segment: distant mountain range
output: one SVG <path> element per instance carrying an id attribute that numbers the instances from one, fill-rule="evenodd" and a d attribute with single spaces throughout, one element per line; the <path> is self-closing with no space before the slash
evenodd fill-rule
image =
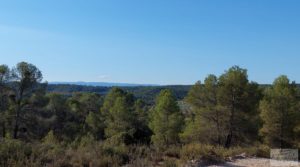
<path id="1" fill-rule="evenodd" d="M 158 86 L 160 85 L 150 84 L 141 84 L 125 83 L 118 83 L 102 82 L 87 82 L 80 81 L 76 82 L 47 82 L 50 84 L 59 85 L 63 84 L 64 85 L 74 85 L 89 86 L 93 86 L 110 87 L 116 86 L 121 87 L 128 87 L 145 86 Z"/>

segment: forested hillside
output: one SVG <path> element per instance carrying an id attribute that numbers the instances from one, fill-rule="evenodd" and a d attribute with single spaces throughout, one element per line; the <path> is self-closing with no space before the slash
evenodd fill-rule
<path id="1" fill-rule="evenodd" d="M 132 166 L 193 166 L 196 161 L 199 166 L 224 162 L 229 158 L 243 153 L 247 156 L 269 157 L 271 148 L 293 148 L 298 149 L 300 145 L 300 106 L 299 87 L 286 76 L 278 76 L 271 85 L 260 85 L 253 81 L 248 81 L 248 73 L 246 69 L 236 66 L 231 67 L 219 76 L 211 74 L 204 79 L 197 82 L 192 86 L 188 86 L 110 87 L 100 87 L 69 85 L 48 85 L 42 82 L 43 76 L 40 70 L 33 64 L 22 62 L 11 68 L 5 65 L 0 65 L 0 166 L 35 167 L 45 166 L 64 167 L 73 167 L 81 166 L 85 167 Z"/>

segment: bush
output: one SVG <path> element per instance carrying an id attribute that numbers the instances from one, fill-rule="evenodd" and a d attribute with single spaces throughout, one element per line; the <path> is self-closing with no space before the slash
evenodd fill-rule
<path id="1" fill-rule="evenodd" d="M 196 160 L 205 161 L 203 162 L 212 163 L 217 163 L 222 162 L 228 159 L 234 158 L 239 155 L 244 154 L 244 156 L 253 156 L 269 158 L 269 154 L 270 150 L 269 147 L 265 146 L 266 145 L 261 145 L 250 147 L 233 147 L 228 149 L 223 147 L 209 145 L 197 143 L 191 143 L 193 144 L 188 144 L 182 147 L 180 154 L 183 161 Z"/>
<path id="2" fill-rule="evenodd" d="M 153 150 L 149 147 L 145 145 L 132 145 L 127 147 L 129 148 L 128 154 L 129 158 L 129 162 L 127 166 L 134 167 L 145 167 L 149 166 L 152 162 L 151 161 L 151 155 L 153 154 L 154 150 Z"/>
<path id="3" fill-rule="evenodd" d="M 168 157 L 180 158 L 180 153 L 181 147 L 174 145 L 172 146 L 171 146 L 164 151 L 164 155 Z"/>
<path id="4" fill-rule="evenodd" d="M 128 154 L 128 148 L 124 145 L 113 145 L 112 143 L 106 142 L 101 142 L 95 141 L 93 137 L 88 135 L 89 136 L 82 137 L 81 140 L 78 140 L 71 144 L 71 147 L 68 148 L 64 157 L 64 163 L 68 166 L 85 166 L 94 167 L 120 166 L 128 162 L 129 161 Z"/>
<path id="5" fill-rule="evenodd" d="M 182 147 L 180 155 L 181 155 L 181 159 L 185 161 L 192 160 L 199 160 L 206 161 L 210 163 L 217 163 L 222 162 L 224 161 L 223 150 L 222 148 L 215 147 L 210 145 L 195 143 L 191 144 L 188 144 Z"/>
<path id="6" fill-rule="evenodd" d="M 32 150 L 30 146 L 29 145 L 18 140 L 12 139 L 4 139 L 4 140 L 0 142 L 0 166 L 17 166 L 15 167 L 22 166 L 26 166 L 27 163 L 29 163 L 30 156 L 32 152 Z"/>
<path id="7" fill-rule="evenodd" d="M 177 167 L 178 166 L 176 162 L 176 160 L 172 159 L 166 159 L 163 164 L 163 167 Z"/>
<path id="8" fill-rule="evenodd" d="M 148 154 L 141 152 L 137 150 L 131 153 L 127 146 L 123 145 L 113 145 L 107 142 L 100 142 L 92 140 L 92 138 L 88 137 L 84 137 L 80 140 L 65 146 L 52 139 L 53 139 L 53 135 L 49 133 L 50 134 L 43 143 L 37 143 L 27 144 L 23 142 L 18 140 L 6 139 L 0 142 L 0 166 L 15 167 L 31 167 L 50 166 L 57 167 L 61 166 L 68 167 L 94 167 L 121 166 L 129 162 L 129 155 L 138 154 L 144 154 L 146 158 Z"/>

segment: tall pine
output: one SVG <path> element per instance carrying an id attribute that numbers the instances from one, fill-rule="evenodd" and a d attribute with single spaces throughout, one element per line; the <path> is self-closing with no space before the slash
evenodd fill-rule
<path id="1" fill-rule="evenodd" d="M 105 122 L 106 128 L 104 129 L 105 135 L 106 138 L 112 142 L 118 144 L 123 144 L 121 143 L 129 144 L 133 142 L 134 142 L 134 136 L 136 132 L 136 128 L 135 124 L 136 118 L 136 114 L 134 111 L 134 103 L 133 96 L 122 90 L 118 88 L 113 88 L 106 97 L 104 101 L 104 104 L 102 108 L 102 111 L 106 118 Z"/>
<path id="2" fill-rule="evenodd" d="M 294 143 L 294 131 L 297 121 L 299 113 L 298 103 L 297 98 L 297 91 L 295 83 L 290 83 L 289 79 L 285 76 L 280 76 L 274 81 L 273 86 L 265 90 L 265 95 L 263 99 L 260 104 L 260 112 L 261 110 L 260 116 L 263 122 L 263 126 L 260 130 L 261 134 L 264 138 L 265 143 L 272 147 L 277 147 L 284 148 L 291 147 Z"/>
<path id="3" fill-rule="evenodd" d="M 156 103 L 154 108 L 151 114 L 150 123 L 150 127 L 153 132 L 152 138 L 151 139 L 154 145 L 155 145 L 159 148 L 162 148 L 166 146 L 166 147 L 172 144 L 175 144 L 179 142 L 179 133 L 181 132 L 183 125 L 183 118 L 176 100 L 174 96 L 170 90 L 162 90 L 158 96 L 156 100 Z"/>

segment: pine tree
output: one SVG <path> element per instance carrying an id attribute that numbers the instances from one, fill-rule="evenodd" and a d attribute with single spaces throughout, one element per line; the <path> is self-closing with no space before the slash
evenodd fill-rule
<path id="1" fill-rule="evenodd" d="M 212 144 L 224 145 L 226 147 L 230 147 L 233 141 L 237 144 L 243 142 L 252 142 L 252 139 L 257 138 L 258 124 L 257 110 L 260 97 L 260 92 L 256 83 L 250 83 L 248 80 L 247 71 L 239 67 L 235 66 L 231 68 L 218 78 L 214 75 L 210 75 L 205 79 L 204 84 L 197 82 L 190 90 L 186 100 L 191 105 L 193 116 L 187 122 L 187 126 L 184 133 L 181 135 L 187 142 L 192 141 L 204 142 Z"/>
<path id="2" fill-rule="evenodd" d="M 8 85 L 7 85 L 10 81 L 10 69 L 5 65 L 0 65 L 0 128 L 1 126 L 0 136 L 4 138 L 6 136 L 7 130 L 7 111 L 9 107 L 8 90 Z"/>
<path id="3" fill-rule="evenodd" d="M 156 100 L 156 103 L 154 108 L 151 114 L 150 125 L 150 127 L 154 134 L 153 134 L 151 139 L 154 145 L 155 145 L 159 148 L 163 148 L 164 146 L 166 147 L 172 144 L 175 144 L 179 142 L 179 134 L 182 130 L 183 124 L 183 117 L 181 113 L 178 105 L 175 98 L 170 90 L 162 90 L 158 96 Z"/>
<path id="4" fill-rule="evenodd" d="M 105 112 L 106 116 L 106 120 L 105 121 L 106 125 L 105 132 L 105 136 L 111 141 L 117 144 L 126 143 L 124 144 L 129 144 L 133 142 L 134 140 L 134 135 L 136 131 L 135 125 L 136 115 L 133 109 L 133 99 L 132 95 L 129 94 L 118 88 L 113 88 L 109 93 L 105 99 L 103 109 L 102 107 L 102 112 Z"/>
<path id="5" fill-rule="evenodd" d="M 141 143 L 150 143 L 152 133 L 148 125 L 149 123 L 149 116 L 148 109 L 146 105 L 142 100 L 139 99 L 135 101 L 134 108 L 135 113 L 137 118 L 136 118 L 135 122 L 136 132 L 134 136 L 136 142 Z"/>
<path id="6" fill-rule="evenodd" d="M 187 96 L 186 100 L 192 107 L 194 117 L 188 122 L 185 131 L 181 136 L 188 141 L 197 141 L 204 142 L 221 145 L 224 140 L 224 120 L 223 122 L 224 116 L 222 112 L 221 113 L 218 103 L 217 95 L 218 91 L 218 81 L 217 77 L 213 75 L 209 75 L 205 80 L 203 84 L 199 81 L 192 87 Z"/>
<path id="7" fill-rule="evenodd" d="M 14 119 L 13 136 L 15 139 L 19 137 L 19 132 L 21 128 L 22 128 L 24 132 L 26 128 L 20 126 L 25 126 L 24 123 L 24 115 L 26 110 L 30 105 L 28 102 L 29 98 L 36 92 L 41 90 L 42 73 L 41 72 L 37 67 L 32 64 L 24 62 L 21 62 L 17 64 L 17 65 L 12 71 L 12 78 L 13 84 L 11 84 L 11 90 L 13 90 L 14 94 L 9 97 L 14 105 Z"/>
<path id="8" fill-rule="evenodd" d="M 263 122 L 263 126 L 260 131 L 260 133 L 264 138 L 265 143 L 272 147 L 277 147 L 284 148 L 289 147 L 293 145 L 294 138 L 294 134 L 293 130 L 294 130 L 299 113 L 297 97 L 297 91 L 295 83 L 290 83 L 289 79 L 285 76 L 279 76 L 274 82 L 271 88 L 269 88 L 265 91 L 265 95 L 263 99 L 260 104 L 260 112 L 261 110 L 260 116 Z"/>
<path id="9" fill-rule="evenodd" d="M 224 146 L 228 148 L 232 145 L 233 142 L 238 143 L 243 142 L 247 136 L 251 135 L 256 130 L 255 121 L 250 117 L 257 111 L 258 97 L 254 94 L 258 92 L 258 91 L 254 85 L 257 85 L 254 83 L 250 83 L 248 80 L 247 70 L 241 68 L 237 66 L 230 67 L 230 69 L 220 76 L 219 81 L 218 101 L 220 102 L 220 106 L 222 106 L 222 111 L 225 115 L 226 127 L 226 137 Z M 255 92 L 253 95 L 253 91 Z M 253 127 L 253 129 L 250 128 Z"/>

